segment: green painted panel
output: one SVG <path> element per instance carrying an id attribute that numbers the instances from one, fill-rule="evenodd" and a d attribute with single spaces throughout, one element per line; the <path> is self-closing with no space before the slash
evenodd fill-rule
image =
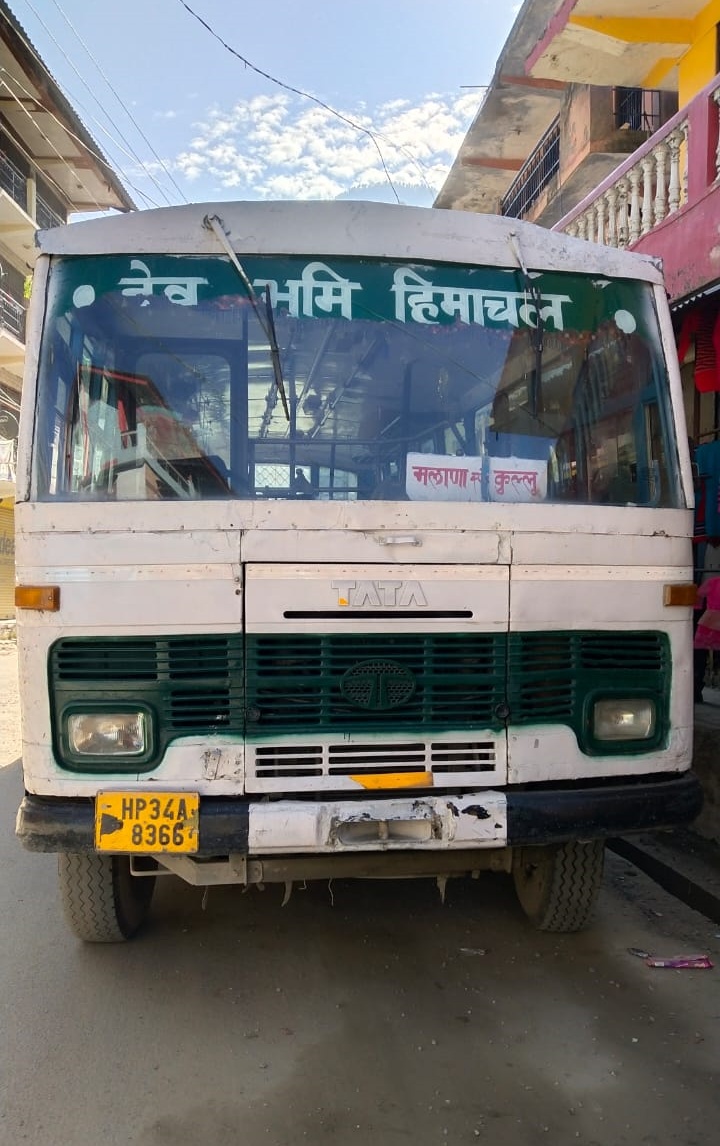
<path id="1" fill-rule="evenodd" d="M 62 638 L 50 650 L 49 674 L 55 756 L 63 767 L 87 772 L 123 770 L 115 760 L 72 757 L 63 728 L 69 712 L 138 706 L 149 713 L 153 726 L 153 751 L 142 767 L 156 767 L 169 743 L 183 735 L 231 735 L 262 743 L 283 736 L 408 733 L 418 736 L 481 730 L 498 733 L 506 726 L 563 725 L 573 728 L 582 750 L 589 754 L 626 754 L 654 750 L 668 741 L 671 668 L 668 635 L 655 632 L 540 632 L 536 633 L 250 634 L 243 645 L 242 635 L 105 638 Z M 657 716 L 654 738 L 640 743 L 596 744 L 589 731 L 592 706 L 597 699 L 636 696 L 654 700 Z M 137 761 L 127 761 L 127 772 L 138 770 Z"/>
<path id="2" fill-rule="evenodd" d="M 533 272 L 536 301 L 529 298 L 525 281 L 518 268 L 338 257 L 319 260 L 306 257 L 242 255 L 242 265 L 258 296 L 269 292 L 274 310 L 297 318 L 369 319 L 425 326 L 451 326 L 459 321 L 504 330 L 538 326 L 537 306 L 547 330 L 595 330 L 609 319 L 617 322 L 619 328 L 655 332 L 655 318 L 648 310 L 648 292 L 644 283 L 564 272 Z M 238 307 L 247 303 L 247 293 L 233 264 L 224 256 L 152 255 L 55 258 L 52 267 L 52 289 L 56 313 L 85 308 L 107 295 L 115 295 L 126 310 L 149 306 L 151 300 L 193 309 Z"/>

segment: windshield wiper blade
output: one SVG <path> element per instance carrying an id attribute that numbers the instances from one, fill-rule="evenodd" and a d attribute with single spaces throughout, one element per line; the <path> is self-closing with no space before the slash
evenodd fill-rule
<path id="1" fill-rule="evenodd" d="M 268 338 L 274 375 L 275 384 L 280 396 L 283 408 L 287 421 L 291 420 L 290 413 L 283 375 L 279 344 L 277 338 L 270 292 L 270 288 L 266 286 L 265 295 L 265 305 L 267 321 L 266 333 Z"/>
<path id="2" fill-rule="evenodd" d="M 214 233 L 239 275 L 254 311 L 269 345 L 275 385 L 281 399 L 284 413 L 288 422 L 291 421 L 288 401 L 283 377 L 280 351 L 276 331 L 269 287 L 265 290 L 265 317 L 263 317 L 257 295 L 247 274 L 230 243 L 222 219 L 216 215 L 208 216 L 203 219 L 203 225 Z"/>

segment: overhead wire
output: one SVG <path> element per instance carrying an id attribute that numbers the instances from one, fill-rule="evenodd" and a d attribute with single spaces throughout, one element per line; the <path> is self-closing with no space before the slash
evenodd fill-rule
<path id="1" fill-rule="evenodd" d="M 183 202 L 188 203 L 184 193 L 171 171 L 156 150 L 148 137 L 107 76 L 89 48 L 57 0 L 52 0 L 55 6 L 82 46 L 91 61 L 113 95 L 151 152 L 155 159 L 167 176 Z M 127 140 L 121 133 L 121 137 L 130 146 Z M 30 0 L 25 1 L 31 7 Z M 152 174 L 148 169 L 148 173 L 153 178 Z"/>
<path id="2" fill-rule="evenodd" d="M 93 158 L 104 168 L 114 175 L 114 169 L 106 158 L 88 146 L 86 142 L 69 128 L 66 123 L 48 109 L 43 108 L 43 113 L 49 116 L 63 129 L 64 133 L 74 140 Z M 5 80 L 0 80 L 2 84 L 16 101 L 45 141 L 50 145 L 59 157 L 78 179 L 77 172 L 46 136 L 37 120 Z M 0 67 L 0 75 L 5 74 L 20 90 L 27 99 L 37 103 L 37 97 L 23 85 L 17 77 L 9 73 L 4 67 Z M 41 169 L 33 159 L 29 156 L 34 165 L 46 181 L 52 183 L 62 198 L 66 198 L 66 194 L 62 187 L 55 181 L 46 169 Z M 137 194 L 144 198 L 154 206 L 159 206 L 156 202 L 135 186 L 124 176 L 129 187 Z M 80 184 L 88 193 L 99 210 L 104 209 L 80 179 Z"/>
<path id="3" fill-rule="evenodd" d="M 275 85 L 300 97 L 312 101 L 355 130 L 368 136 L 372 142 L 377 152 L 388 183 L 399 204 L 400 198 L 389 172 L 381 149 L 377 141 L 376 134 L 369 128 L 360 124 L 341 113 L 322 100 L 308 92 L 288 84 L 255 65 L 224 40 L 216 30 L 184 0 L 178 0 L 182 7 L 199 23 L 231 54 L 242 62 L 246 67 Z"/>
<path id="4" fill-rule="evenodd" d="M 72 167 L 66 158 L 49 138 L 8 83 L 4 78 L 0 83 L 5 87 L 22 111 L 30 120 L 45 142 L 57 156 L 60 161 L 71 173 L 78 184 L 87 194 L 90 200 L 100 212 L 104 209 L 92 191 L 81 179 L 76 167 Z M 61 191 L 62 197 L 66 198 L 65 193 L 55 181 L 50 177 L 56 188 Z M 0 72 L 10 75 L 3 66 Z M 22 90 L 22 85 L 11 76 L 12 81 L 18 83 Z M 43 168 L 43 177 L 48 178 L 47 174 Z M 34 99 L 31 93 L 27 93 Z"/>
<path id="5" fill-rule="evenodd" d="M 117 124 L 109 114 L 106 108 L 102 108 L 110 123 L 128 150 L 124 149 L 104 126 L 94 116 L 90 116 L 95 124 L 112 142 L 115 147 L 144 170 L 168 205 L 172 204 L 171 199 L 152 171 L 144 162 Z M 40 24 L 49 38 L 98 106 L 102 107 L 89 84 L 40 15 L 30 0 L 25 0 L 28 7 Z M 135 123 L 132 116 L 110 84 L 82 39 L 76 31 L 65 14 L 56 2 L 56 6 L 95 66 L 132 122 Z M 159 205 L 151 198 L 143 194 L 137 187 L 133 186 L 123 171 L 123 177 L 133 190 L 155 206 Z M 88 112 L 82 108 L 80 101 L 73 99 L 75 103 L 87 117 Z M 159 164 L 163 166 L 162 161 L 157 156 Z M 152 150 L 152 145 L 146 141 Z M 111 166 L 104 160 L 106 166 Z"/>
<path id="6" fill-rule="evenodd" d="M 316 104 L 356 131 L 366 135 L 375 147 L 387 181 L 397 201 L 400 197 L 391 177 L 378 140 L 382 139 L 403 154 L 416 168 L 425 187 L 431 190 L 422 162 L 402 145 L 386 133 L 375 130 L 354 120 L 311 93 L 288 84 L 255 65 L 224 40 L 215 29 L 184 0 L 180 0 L 182 7 L 196 20 L 231 54 L 242 62 L 248 68 L 277 86 Z M 188 202 L 181 187 L 114 87 L 89 48 L 57 0 L 53 0 L 54 5 L 81 45 L 94 66 L 170 181 L 183 202 Z M 142 159 L 114 120 L 108 116 L 111 124 L 129 150 L 125 149 L 100 121 L 75 101 L 84 112 L 126 158 L 136 162 L 151 180 L 168 205 L 173 203 L 167 192 L 146 162 Z M 59 43 L 30 0 L 26 0 L 27 5 L 73 71 L 95 101 L 99 103 L 92 89 Z M 152 206 L 160 206 L 149 194 L 135 185 L 124 171 L 120 170 L 123 178 L 132 191 Z M 64 130 L 101 164 L 113 171 L 105 157 L 88 148 L 86 143 L 63 125 Z M 26 113 L 40 130 L 31 113 L 21 104 Z M 22 84 L 15 77 L 11 77 L 23 91 Z"/>
<path id="7" fill-rule="evenodd" d="M 14 141 L 14 145 L 27 161 L 31 169 L 42 175 L 43 179 L 55 189 L 62 199 L 65 194 L 61 186 L 48 171 L 42 169 L 36 160 L 17 137 Z M 12 98 L 17 98 L 4 79 L 0 79 L 0 88 L 6 88 Z M 5 70 L 0 66 L 0 77 Z"/>

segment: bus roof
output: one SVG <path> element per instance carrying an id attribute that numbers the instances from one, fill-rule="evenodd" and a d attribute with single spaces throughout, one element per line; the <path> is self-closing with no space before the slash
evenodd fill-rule
<path id="1" fill-rule="evenodd" d="M 479 213 L 352 201 L 242 201 L 205 203 L 155 209 L 75 223 L 39 232 L 37 240 L 41 253 L 57 255 L 150 254 L 221 254 L 217 236 L 203 223 L 207 216 L 218 216 L 237 254 L 360 256 L 422 261 L 505 266 L 518 265 L 509 237 L 514 232 L 526 267 L 640 279 L 655 283 L 664 281 L 656 259 L 578 239 L 515 219 Z"/>

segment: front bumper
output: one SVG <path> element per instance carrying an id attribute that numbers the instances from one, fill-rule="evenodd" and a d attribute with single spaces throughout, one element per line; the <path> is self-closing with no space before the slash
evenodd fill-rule
<path id="1" fill-rule="evenodd" d="M 702 805 L 702 788 L 693 772 L 604 786 L 494 790 L 462 795 L 409 795 L 356 800 L 319 801 L 285 800 L 266 802 L 245 798 L 200 798 L 198 857 L 237 855 L 262 856 L 337 854 L 376 851 L 442 851 L 501 848 L 603 838 L 687 824 L 697 817 Z M 26 793 L 18 811 L 16 833 L 27 850 L 39 852 L 81 852 L 94 850 L 94 800 L 42 797 Z"/>

